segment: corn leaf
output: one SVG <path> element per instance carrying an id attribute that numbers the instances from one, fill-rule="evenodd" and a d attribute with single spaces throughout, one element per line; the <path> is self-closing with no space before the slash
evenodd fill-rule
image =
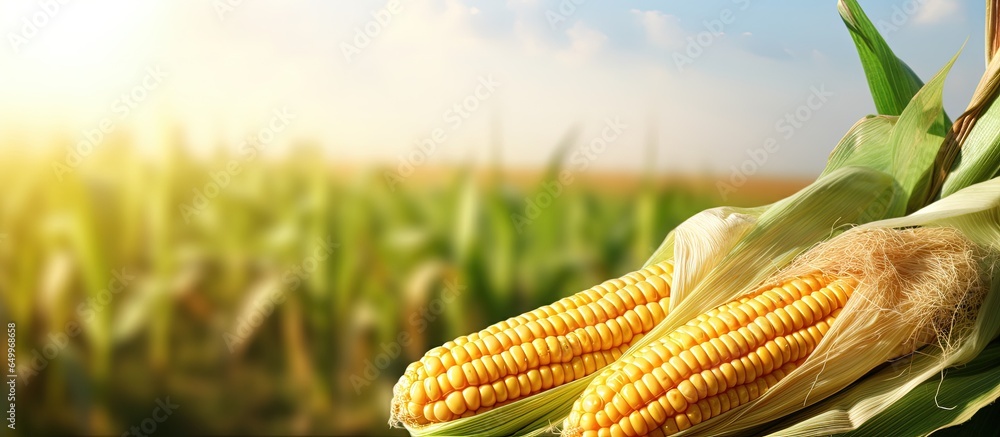
<path id="1" fill-rule="evenodd" d="M 934 434 L 939 437 L 961 437 L 973 435 L 989 435 L 996 432 L 996 418 L 1000 411 L 1000 403 L 994 401 L 991 403 L 986 403 L 973 414 L 972 418 L 965 422 L 954 426 L 937 430 Z M 997 366 L 999 360 L 997 358 L 989 359 L 986 355 L 988 351 L 999 346 L 998 341 L 994 340 L 981 355 L 968 366 L 977 366 L 984 363 L 992 367 L 994 371 L 1000 371 L 1000 366 Z M 984 381 L 984 383 L 989 384 L 989 382 Z M 979 386 L 978 382 L 975 386 Z"/>
<path id="2" fill-rule="evenodd" d="M 856 430 L 845 434 L 850 436 L 919 435 L 926 435 L 946 425 L 958 424 L 968 419 L 979 409 L 1000 397 L 1000 342 L 994 341 L 972 361 L 964 366 L 948 370 L 942 374 L 942 378 L 932 378 L 922 383 L 884 412 L 865 423 Z M 982 423 L 990 428 L 974 431 L 970 429 L 952 428 L 964 435 L 987 435 L 995 430 L 995 417 L 985 417 Z M 913 420 L 917 411 L 921 420 Z M 938 404 L 941 408 L 929 408 Z"/>
<path id="3" fill-rule="evenodd" d="M 937 159 L 936 170 L 942 175 L 949 171 L 953 172 L 946 182 L 944 177 L 935 177 L 934 184 L 929 194 L 936 197 L 943 197 L 969 185 L 987 180 L 1000 173 L 1000 159 L 998 159 L 996 110 L 992 109 L 992 104 L 1000 90 L 1000 63 L 994 55 L 1000 42 L 998 38 L 997 27 L 1000 22 L 1000 3 L 996 0 L 988 0 L 987 4 L 986 19 L 986 52 L 987 70 L 981 79 L 966 110 L 955 122 Z"/>
<path id="4" fill-rule="evenodd" d="M 905 204 L 907 212 L 912 212 L 922 206 L 928 201 L 935 161 L 945 137 L 946 127 L 938 122 L 944 115 L 942 98 L 944 82 L 958 55 L 956 54 L 911 100 L 900 116 L 890 135 L 889 146 L 894 149 L 891 155 L 893 162 L 891 174 L 895 176 L 905 192 Z"/>
<path id="5" fill-rule="evenodd" d="M 943 87 L 945 79 L 957 56 L 955 56 L 925 85 L 914 95 L 900 116 L 869 116 L 856 123 L 831 153 L 824 175 L 842 167 L 855 165 L 867 167 L 887 173 L 896 178 L 901 188 L 900 195 L 894 199 L 890 208 L 890 216 L 901 215 L 917 209 L 927 203 L 932 197 L 930 193 L 934 186 L 934 176 L 944 177 L 943 173 L 936 171 L 937 160 L 947 133 L 939 121 L 943 113 Z"/>
<path id="6" fill-rule="evenodd" d="M 855 43 L 878 113 L 885 115 L 900 115 L 910 100 L 923 85 L 919 77 L 902 61 L 892 51 L 856 0 L 839 0 L 838 10 Z"/>
<path id="7" fill-rule="evenodd" d="M 837 169 L 849 166 L 864 166 L 887 173 L 891 172 L 893 165 L 892 155 L 889 146 L 889 139 L 893 128 L 898 120 L 898 116 L 874 115 L 861 119 L 850 129 L 848 133 L 838 144 L 831 153 L 826 167 L 820 177 L 824 176 Z"/>
<path id="8" fill-rule="evenodd" d="M 1000 90 L 1000 57 L 993 57 L 975 92 L 967 110 L 956 122 L 955 139 L 959 146 L 957 158 L 953 158 L 954 163 L 946 162 L 947 168 L 951 170 L 941 189 L 940 197 L 945 197 L 967 186 L 988 180 L 1000 173 L 1000 106 L 993 103 Z"/>

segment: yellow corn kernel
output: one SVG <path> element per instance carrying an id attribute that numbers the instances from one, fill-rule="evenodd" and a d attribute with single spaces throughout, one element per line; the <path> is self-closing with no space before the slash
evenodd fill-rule
<path id="1" fill-rule="evenodd" d="M 603 283 L 533 311 L 502 321 L 476 333 L 461 337 L 430 350 L 418 361 L 410 365 L 394 390 L 393 415 L 404 423 L 415 425 L 445 422 L 500 406 L 589 375 L 618 359 L 630 345 L 664 319 L 668 309 L 673 267 L 669 260 Z"/>
<path id="2" fill-rule="evenodd" d="M 567 435 L 603 434 L 635 436 L 648 434 L 669 435 L 688 428 L 758 398 L 808 357 L 839 314 L 856 285 L 855 280 L 832 278 L 816 273 L 805 277 L 791 279 L 779 285 L 765 287 L 697 317 L 666 336 L 616 364 L 613 370 L 597 376 L 574 404 L 564 428 Z"/>

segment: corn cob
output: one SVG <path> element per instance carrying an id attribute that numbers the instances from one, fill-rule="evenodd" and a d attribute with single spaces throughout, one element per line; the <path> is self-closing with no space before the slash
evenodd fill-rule
<path id="1" fill-rule="evenodd" d="M 394 389 L 392 418 L 413 426 L 444 422 L 481 413 L 587 376 L 617 360 L 629 346 L 665 318 L 668 309 L 673 262 L 665 261 L 605 282 L 549 305 L 493 325 L 477 333 L 455 339 L 429 351 L 418 361 L 409 365 Z"/>
<path id="2" fill-rule="evenodd" d="M 596 377 L 577 400 L 564 424 L 564 434 L 574 436 L 616 436 L 667 435 L 683 430 L 756 399 L 804 361 L 824 336 L 855 288 L 857 281 L 847 278 L 834 278 L 817 273 L 785 281 L 777 286 L 763 287 L 734 301 L 703 314 L 632 355 L 623 359 Z"/>

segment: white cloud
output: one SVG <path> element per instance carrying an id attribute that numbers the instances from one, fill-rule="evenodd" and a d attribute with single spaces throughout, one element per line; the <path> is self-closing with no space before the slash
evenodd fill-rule
<path id="1" fill-rule="evenodd" d="M 677 49 L 683 46 L 685 34 L 681 28 L 678 17 L 653 10 L 647 11 L 643 11 L 636 9 L 632 9 L 631 13 L 637 17 L 645 32 L 648 42 L 658 47 L 668 49 Z"/>
<path id="2" fill-rule="evenodd" d="M 582 21 L 578 21 L 573 26 L 565 31 L 570 40 L 570 47 L 562 51 L 558 54 L 559 58 L 571 62 L 581 62 L 590 58 L 599 52 L 605 45 L 608 39 L 606 35 L 601 32 L 587 26 Z"/>
<path id="3" fill-rule="evenodd" d="M 361 4 L 300 0 L 293 9 L 248 1 L 221 22 L 207 3 L 170 2 L 145 15 L 145 21 L 111 33 L 129 43 L 109 57 L 89 57 L 74 53 L 55 53 L 71 60 L 81 58 L 98 66 L 66 68 L 52 61 L 40 62 L 34 56 L 77 26 L 93 26 L 92 16 L 104 29 L 117 22 L 109 14 L 89 13 L 94 1 L 74 6 L 31 45 L 23 58 L 0 52 L 5 80 L 0 82 L 0 124 L 49 121 L 60 111 L 78 115 L 79 129 L 92 129 L 95 118 L 106 115 L 108 103 L 132 86 L 148 63 L 162 64 L 172 77 L 151 99 L 162 99 L 165 110 L 151 104 L 145 112 L 150 120 L 176 119 L 196 145 L 235 144 L 267 119 L 272 108 L 285 106 L 299 117 L 278 143 L 307 137 L 328 146 L 332 157 L 345 161 L 377 159 L 393 165 L 434 128 L 446 128 L 448 137 L 431 162 L 462 162 L 469 157 L 489 156 L 487 145 L 495 130 L 502 132 L 504 164 L 543 166 L 568 128 L 579 122 L 584 126 L 581 142 L 600 134 L 605 117 L 621 117 L 629 132 L 594 163 L 598 168 L 636 168 L 645 161 L 645 123 L 653 112 L 667 142 L 674 145 L 656 163 L 672 169 L 692 169 L 704 162 L 704 168 L 722 172 L 745 159 L 744 148 L 762 142 L 776 118 L 791 108 L 801 89 L 779 88 L 770 77 L 801 77 L 800 66 L 766 62 L 754 76 L 741 74 L 716 79 L 693 70 L 679 75 L 669 57 L 648 47 L 682 47 L 693 34 L 682 31 L 677 17 L 656 11 L 619 10 L 616 16 L 641 26 L 649 46 L 624 54 L 609 45 L 616 35 L 593 21 L 568 23 L 561 32 L 550 29 L 538 0 L 507 0 L 513 16 L 495 17 L 485 6 L 477 16 L 469 3 L 461 0 L 409 1 L 349 64 L 343 56 L 340 43 L 353 41 L 383 2 Z M 442 114 L 475 91 L 480 77 L 491 75 L 503 85 L 455 130 Z M 776 160 L 767 172 L 802 168 Z M 720 47 L 716 59 L 739 52 L 732 46 Z M 804 145 L 815 139 L 805 130 L 795 138 Z M 719 118 L 727 121 L 727 130 L 714 126 Z M 486 32 L 478 27 L 484 24 L 498 25 Z M 182 24 L 186 32 L 170 31 Z M 77 106 L 66 95 L 76 95 Z"/>
<path id="4" fill-rule="evenodd" d="M 924 0 L 920 6 L 914 21 L 915 23 L 924 24 L 931 24 L 940 22 L 952 16 L 958 11 L 959 7 L 957 0 Z"/>

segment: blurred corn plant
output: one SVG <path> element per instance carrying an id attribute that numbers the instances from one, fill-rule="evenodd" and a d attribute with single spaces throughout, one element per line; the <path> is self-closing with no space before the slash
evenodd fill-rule
<path id="1" fill-rule="evenodd" d="M 587 182 L 582 174 L 530 223 L 518 229 L 511 218 L 559 172 L 559 155 L 543 175 L 513 178 L 497 169 L 460 168 L 440 171 L 444 178 L 415 179 L 390 190 L 378 169 L 352 171 L 330 165 L 317 145 L 301 145 L 283 157 L 247 157 L 219 152 L 209 157 L 191 157 L 177 132 L 158 153 L 145 153 L 123 133 L 108 139 L 92 155 L 57 172 L 55 163 L 64 164 L 69 139 L 41 145 L 25 139 L 7 139 L 0 165 L 4 188 L 0 207 L 0 318 L 17 323 L 18 426 L 27 436 L 42 433 L 120 434 L 147 416 L 155 399 L 169 397 L 180 409 L 158 428 L 165 433 L 314 433 L 385 434 L 390 388 L 406 365 L 435 344 L 549 302 L 641 264 L 661 236 L 695 212 L 715 205 L 710 186 L 667 184 L 652 175 L 606 188 Z M 764 195 L 743 199 L 750 203 L 775 200 Z M 575 137 L 568 133 L 561 148 L 574 146 Z M 240 167 L 235 173 L 225 171 L 232 161 Z"/>

